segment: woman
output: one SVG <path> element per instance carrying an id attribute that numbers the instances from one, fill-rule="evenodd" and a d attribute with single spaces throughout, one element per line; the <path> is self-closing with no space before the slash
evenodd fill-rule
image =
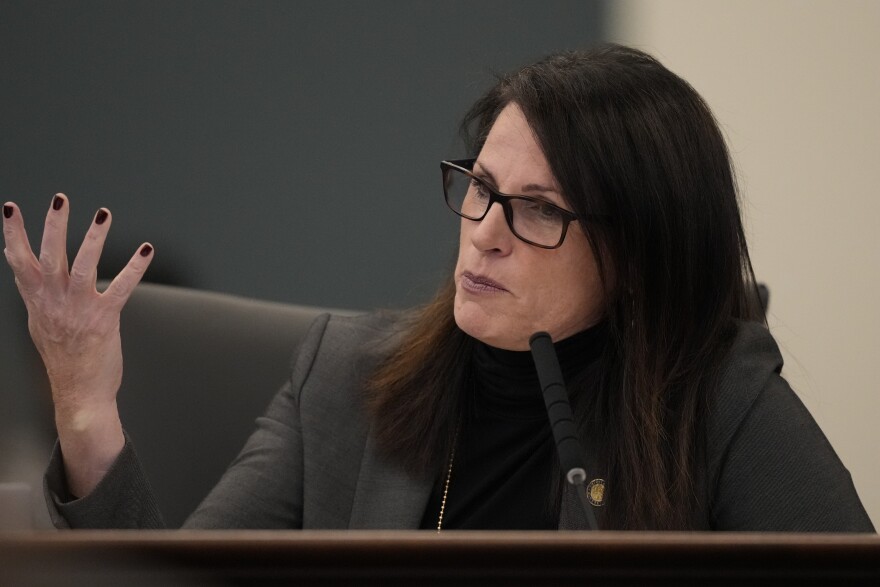
<path id="1" fill-rule="evenodd" d="M 442 163 L 446 201 L 461 218 L 459 254 L 453 277 L 428 306 L 406 315 L 319 319 L 301 345 L 290 380 L 276 397 L 237 460 L 186 524 L 191 527 L 325 528 L 583 528 L 576 494 L 563 484 L 528 347 L 530 334 L 546 330 L 553 338 L 568 385 L 594 488 L 592 495 L 602 529 L 830 530 L 873 531 L 846 471 L 805 409 L 779 374 L 783 361 L 763 322 L 739 214 L 734 182 L 724 142 L 706 105 L 688 84 L 642 53 L 615 45 L 589 52 L 557 54 L 502 79 L 470 110 L 463 125 L 475 160 Z M 4 205 L 6 252 L 29 312 L 31 332 L 48 368 L 60 442 L 47 476 L 51 509 L 58 526 L 158 527 L 162 523 L 115 408 L 122 368 L 118 313 L 153 257 L 152 246 L 145 243 L 103 295 L 94 291 L 95 268 L 110 222 L 109 211 L 99 210 L 68 276 L 64 248 L 68 201 L 59 194 L 48 214 L 39 261 L 30 252 L 16 205 Z"/>

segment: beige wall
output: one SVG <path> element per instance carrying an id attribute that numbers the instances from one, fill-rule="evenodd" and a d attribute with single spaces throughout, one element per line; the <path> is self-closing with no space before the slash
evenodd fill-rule
<path id="1" fill-rule="evenodd" d="M 880 411 L 880 237 L 880 2 L 872 0 L 743 0 L 731 1 L 671 0 L 622 0 L 612 3 L 612 39 L 648 51 L 687 80 L 701 93 L 711 106 L 727 135 L 740 181 L 747 230 L 756 275 L 771 287 L 771 328 L 787 360 L 784 374 L 804 401 L 851 472 L 863 502 L 876 527 L 880 522 L 880 433 L 877 428 Z"/>

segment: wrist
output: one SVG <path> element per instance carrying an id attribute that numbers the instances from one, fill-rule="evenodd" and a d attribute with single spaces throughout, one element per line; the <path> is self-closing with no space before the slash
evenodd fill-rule
<path id="1" fill-rule="evenodd" d="M 56 406 L 56 425 L 70 493 L 80 498 L 90 493 L 112 466 L 125 444 L 125 440 L 115 401 L 109 404 L 72 407 Z"/>
<path id="2" fill-rule="evenodd" d="M 105 402 L 93 401 L 89 402 L 69 401 L 56 401 L 54 405 L 55 411 L 55 423 L 59 433 L 87 438 L 92 435 L 99 435 L 108 428 L 119 422 L 118 408 L 115 400 Z"/>

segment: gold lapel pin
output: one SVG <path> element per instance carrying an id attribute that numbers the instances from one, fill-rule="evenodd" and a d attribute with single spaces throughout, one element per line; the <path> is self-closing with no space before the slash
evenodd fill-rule
<path id="1" fill-rule="evenodd" d="M 587 485 L 586 490 L 587 495 L 590 502 L 593 506 L 600 506 L 604 505 L 605 488 L 606 488 L 605 480 L 601 479 L 594 479 Z"/>

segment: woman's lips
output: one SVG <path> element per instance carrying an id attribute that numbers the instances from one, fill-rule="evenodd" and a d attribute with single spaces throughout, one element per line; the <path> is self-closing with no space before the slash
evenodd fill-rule
<path id="1" fill-rule="evenodd" d="M 495 281 L 484 276 L 476 275 L 469 272 L 462 273 L 460 282 L 463 289 L 475 293 L 500 293 L 509 291 L 504 286 Z"/>

